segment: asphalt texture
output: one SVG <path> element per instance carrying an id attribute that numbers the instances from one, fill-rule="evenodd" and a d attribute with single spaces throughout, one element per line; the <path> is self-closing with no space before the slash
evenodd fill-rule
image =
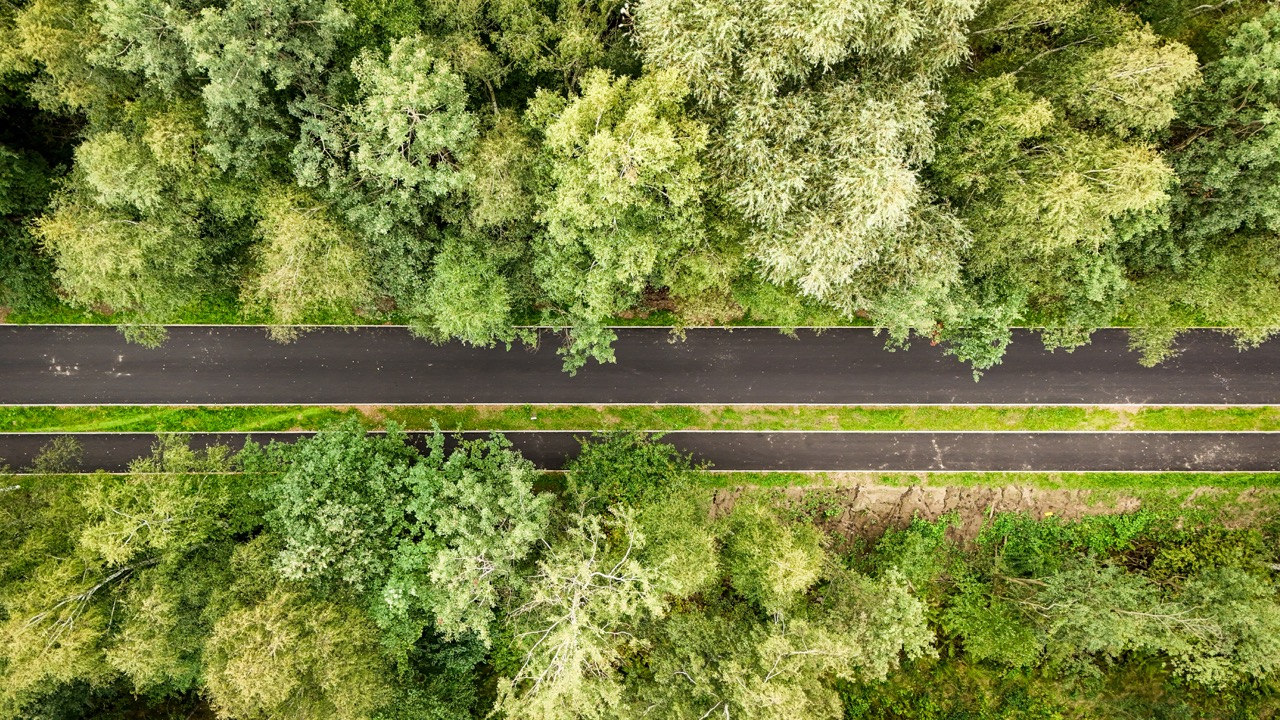
<path id="1" fill-rule="evenodd" d="M 1280 404 L 1280 340 L 1241 353 L 1221 332 L 1193 331 L 1179 339 L 1180 354 L 1157 369 L 1141 367 L 1122 330 L 1102 330 L 1075 352 L 1047 352 L 1033 332 L 1018 330 L 1003 362 L 975 382 L 971 369 L 926 342 L 915 341 L 908 351 L 886 352 L 884 337 L 865 327 L 799 331 L 794 338 L 769 328 L 689 329 L 681 342 L 666 329 L 618 329 L 615 364 L 590 364 L 572 377 L 562 371 L 557 338 L 549 330 L 538 348 L 475 348 L 456 343 L 433 345 L 398 327 L 313 329 L 289 345 L 271 341 L 261 326 L 187 326 L 170 328 L 168 341 L 156 350 L 129 343 L 110 326 L 0 326 L 0 404 L 413 404 L 484 403 L 931 404 Z"/>
<path id="2" fill-rule="evenodd" d="M 1280 433 L 1054 432 L 685 432 L 668 432 L 662 438 L 718 470 L 769 471 L 1237 471 L 1253 472 L 1280 471 Z M 125 471 L 130 459 L 148 454 L 156 436 L 143 433 L 76 434 L 84 450 L 79 470 Z M 523 431 L 505 433 L 515 447 L 541 468 L 562 469 L 567 459 L 576 455 L 586 431 Z M 0 433 L 0 458 L 16 471 L 29 467 L 41 449 L 58 435 L 41 433 Z M 311 433 L 200 433 L 191 436 L 192 446 L 226 445 L 239 449 L 247 437 L 264 444 L 273 440 L 292 442 Z M 410 432 L 411 440 L 421 446 L 427 434 Z M 488 433 L 463 433 L 464 439 L 486 437 Z"/>

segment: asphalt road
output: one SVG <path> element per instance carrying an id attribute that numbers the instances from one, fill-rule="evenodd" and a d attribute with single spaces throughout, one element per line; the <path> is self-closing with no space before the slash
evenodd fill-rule
<path id="1" fill-rule="evenodd" d="M 722 470 L 935 471 L 1280 471 L 1280 433 L 1032 432 L 720 432 L 669 432 L 663 439 Z M 82 469 L 126 470 L 129 459 L 147 454 L 156 436 L 142 433 L 77 434 L 84 450 Z M 575 455 L 585 432 L 559 431 L 506 432 L 514 445 L 539 467 L 561 469 L 566 459 Z M 0 433 L 0 457 L 14 469 L 27 467 L 56 434 Z M 203 433 L 192 436 L 193 445 L 225 444 L 239 449 L 247 436 L 242 433 Z M 264 443 L 274 440 L 289 442 L 312 433 L 253 433 L 253 440 Z M 487 433 L 464 433 L 466 437 L 485 437 Z M 422 443 L 423 433 L 413 433 L 415 442 Z"/>
<path id="2" fill-rule="evenodd" d="M 259 327 L 200 326 L 171 328 L 169 342 L 156 350 L 130 344 L 111 326 L 0 326 L 0 404 L 433 404 L 438 403 L 1015 404 L 1280 404 L 1280 340 L 1240 353 L 1227 337 L 1212 331 L 1191 332 L 1178 341 L 1182 353 L 1159 368 L 1141 368 L 1122 330 L 1099 331 L 1089 345 L 1072 352 L 1047 352 L 1032 332 L 1018 331 L 1003 363 L 975 382 L 969 368 L 921 341 L 908 351 L 886 352 L 883 339 L 866 328 L 830 329 L 819 334 L 802 329 L 795 339 L 768 328 L 689 329 L 686 341 L 674 341 L 666 329 L 619 329 L 615 365 L 589 365 L 572 378 L 561 371 L 556 339 L 548 337 L 539 349 L 471 348 L 455 343 L 436 346 L 395 327 L 314 330 L 288 345 L 273 343 Z"/>

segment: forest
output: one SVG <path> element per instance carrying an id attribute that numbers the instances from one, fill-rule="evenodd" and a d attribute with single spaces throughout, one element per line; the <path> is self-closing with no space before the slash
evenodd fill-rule
<path id="1" fill-rule="evenodd" d="M 140 342 L 162 342 L 156 323 L 208 319 L 267 324 L 285 341 L 298 323 L 405 323 L 422 337 L 487 345 L 531 338 L 521 328 L 535 323 L 560 328 L 566 369 L 612 359 L 610 323 L 643 316 L 675 327 L 740 322 L 783 326 L 865 323 L 886 329 L 889 344 L 930 341 L 980 370 L 999 362 L 1014 324 L 1041 327 L 1048 347 L 1078 347 L 1096 327 L 1123 325 L 1148 364 L 1169 356 L 1181 327 L 1230 327 L 1243 348 L 1280 328 L 1280 10 L 1264 0 L 633 0 L 10 0 L 0 5 L 0 314 L 13 322 L 107 317 Z"/>
<path id="2" fill-rule="evenodd" d="M 66 475 L 75 446 L 60 440 L 26 473 L 0 481 L 0 717 L 29 720 L 328 719 L 408 720 L 672 718 L 998 720 L 1062 718 L 1273 718 L 1280 709 L 1280 512 L 1216 514 L 1181 504 L 1073 518 L 979 511 L 977 533 L 961 534 L 959 517 L 918 518 L 873 532 L 843 536 L 828 522 L 841 511 L 818 496 L 790 496 L 762 487 L 710 498 L 707 470 L 651 436 L 622 432 L 593 436 L 563 475 L 539 473 L 502 436 L 450 445 L 439 431 L 419 448 L 396 429 L 372 436 L 352 420 L 294 444 L 191 450 L 182 436 L 166 435 L 124 475 Z"/>

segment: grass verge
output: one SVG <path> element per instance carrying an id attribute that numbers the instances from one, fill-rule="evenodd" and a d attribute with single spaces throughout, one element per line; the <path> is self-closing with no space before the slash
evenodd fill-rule
<path id="1" fill-rule="evenodd" d="M 918 485 L 940 487 L 1031 487 L 1048 490 L 1070 489 L 1120 491 L 1178 491 L 1206 487 L 1245 490 L 1256 488 L 1280 488 L 1280 473 L 1140 473 L 1083 472 L 1079 473 L 998 472 L 973 473 L 951 472 L 943 473 L 921 472 L 835 472 L 813 473 L 781 472 L 717 472 L 708 474 L 706 482 L 710 487 L 727 488 L 743 486 L 764 487 L 833 487 L 863 485 L 906 487 Z"/>
<path id="2" fill-rule="evenodd" d="M 1280 407 L 1245 408 L 1241 407 L 961 407 L 939 406 L 903 407 L 766 406 L 483 406 L 403 406 L 393 407 L 245 406 L 197 407 L 139 406 L 74 407 L 0 407 L 0 432 L 176 431 L 180 432 L 314 430 L 348 417 L 360 417 L 370 428 L 379 429 L 393 421 L 408 429 L 431 429 L 433 421 L 446 430 L 848 430 L 1016 431 L 1089 430 L 1280 431 Z"/>

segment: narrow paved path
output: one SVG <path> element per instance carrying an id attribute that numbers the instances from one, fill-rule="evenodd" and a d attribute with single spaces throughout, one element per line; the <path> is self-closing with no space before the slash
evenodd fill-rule
<path id="1" fill-rule="evenodd" d="M 905 471 L 1280 471 L 1280 433 L 1030 432 L 691 432 L 666 433 L 665 440 L 722 470 Z M 142 433 L 76 434 L 84 449 L 83 469 L 125 470 L 130 459 L 147 454 L 156 436 Z M 589 433 L 566 431 L 526 431 L 506 433 L 516 447 L 538 466 L 548 469 L 561 469 L 566 459 L 576 455 L 580 439 Z M 25 468 L 56 434 L 0 433 L 0 458 L 16 469 Z M 239 449 L 247 436 L 242 433 L 206 433 L 193 435 L 193 445 L 225 444 Z M 252 433 L 257 442 L 292 441 L 312 433 Z M 465 433 L 466 437 L 485 437 L 487 433 Z M 419 444 L 424 434 L 410 433 Z"/>
<path id="2" fill-rule="evenodd" d="M 883 339 L 866 328 L 831 329 L 819 334 L 802 329 L 795 339 L 773 329 L 689 330 L 684 342 L 674 342 L 666 329 L 621 329 L 616 347 L 617 365 L 588 365 L 575 378 L 562 373 L 552 337 L 539 349 L 471 348 L 455 343 L 439 346 L 414 338 L 404 328 L 319 329 L 286 346 L 270 341 L 261 327 L 172 327 L 168 343 L 154 350 L 127 343 L 114 328 L 87 326 L 0 326 L 0 404 L 401 404 L 468 403 L 1009 404 L 1280 404 L 1280 341 L 1240 353 L 1224 335 L 1210 331 L 1191 332 L 1178 343 L 1183 353 L 1159 368 L 1141 368 L 1122 330 L 1099 331 L 1091 344 L 1071 352 L 1047 352 L 1032 332 L 1018 331 L 1004 361 L 976 383 L 969 368 L 921 341 L 908 351 L 886 352 Z"/>

